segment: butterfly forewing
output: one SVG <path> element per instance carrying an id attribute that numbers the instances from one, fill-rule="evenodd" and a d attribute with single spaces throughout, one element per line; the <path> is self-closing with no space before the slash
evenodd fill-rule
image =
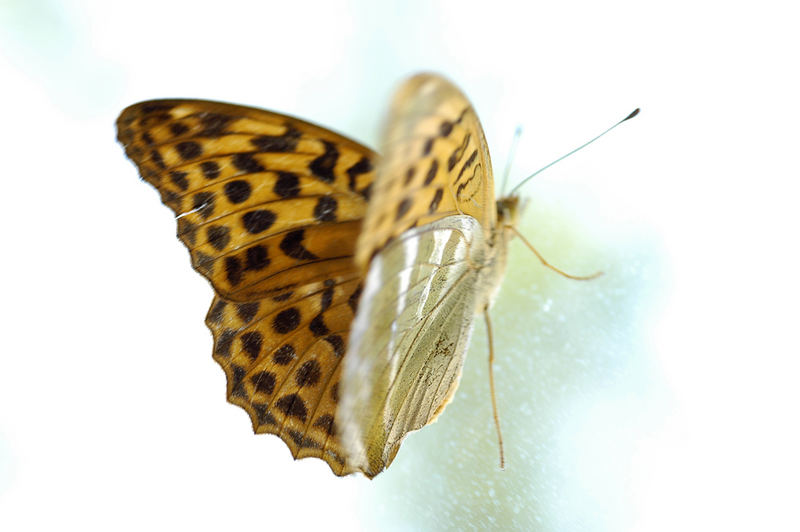
<path id="1" fill-rule="evenodd" d="M 358 236 L 373 175 L 374 152 L 335 134 L 296 119 L 240 106 L 189 100 L 160 100 L 141 103 L 124 110 L 118 121 L 119 139 L 125 146 L 127 155 L 139 166 L 143 178 L 159 189 L 163 200 L 178 216 L 178 236 L 189 247 L 194 267 L 210 280 L 216 292 L 233 300 L 246 301 L 292 283 L 292 269 L 300 262 L 334 260 L 346 255 L 352 239 Z M 310 276 L 325 277 L 312 266 L 304 266 Z"/>
<path id="2" fill-rule="evenodd" d="M 241 106 L 193 100 L 161 100 L 139 103 L 124 110 L 118 121 L 118 137 L 145 180 L 152 184 L 177 217 L 179 237 L 189 249 L 194 267 L 210 281 L 217 295 L 206 318 L 214 337 L 214 356 L 228 375 L 228 399 L 249 411 L 255 431 L 280 434 L 296 457 L 315 456 L 325 459 L 337 475 L 356 471 L 346 460 L 336 437 L 336 406 L 341 365 L 362 286 L 362 276 L 353 263 L 354 247 L 366 209 L 376 156 L 371 150 L 334 133 L 293 118 Z"/>
<path id="3" fill-rule="evenodd" d="M 385 125 L 380 166 L 367 212 L 364 227 L 358 243 L 356 261 L 364 269 L 370 260 L 385 244 L 411 227 L 421 226 L 443 217 L 458 214 L 470 215 L 480 222 L 488 240 L 496 223 L 496 210 L 490 160 L 483 131 L 473 108 L 462 92 L 446 79 L 432 74 L 420 74 L 409 79 L 396 93 Z"/>

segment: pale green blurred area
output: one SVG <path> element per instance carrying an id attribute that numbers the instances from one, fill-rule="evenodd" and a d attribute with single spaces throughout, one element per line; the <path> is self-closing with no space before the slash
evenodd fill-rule
<path id="1" fill-rule="evenodd" d="M 51 100 L 71 115 L 94 116 L 113 102 L 114 96 L 122 87 L 123 73 L 115 63 L 97 54 L 91 43 L 91 29 L 87 15 L 71 3 L 51 0 L 3 0 L 0 4 L 0 45 L 3 51 L 3 56 L 40 86 Z"/>
<path id="2" fill-rule="evenodd" d="M 509 272 L 492 313 L 496 342 L 496 384 L 505 445 L 506 469 L 499 471 L 497 442 L 492 418 L 487 369 L 488 349 L 483 320 L 479 318 L 458 394 L 434 427 L 409 436 L 390 472 L 362 491 L 362 506 L 372 517 L 368 525 L 394 530 L 434 528 L 440 530 L 625 530 L 633 526 L 630 498 L 637 481 L 630 458 L 661 423 L 668 405 L 663 383 L 653 368 L 653 356 L 645 335 L 660 312 L 660 290 L 664 283 L 661 251 L 654 236 L 640 229 L 613 234 L 614 228 L 596 231 L 585 225 L 598 211 L 576 191 L 559 194 L 558 188 L 535 182 L 533 198 L 520 229 L 549 260 L 569 272 L 586 275 L 602 268 L 606 275 L 589 282 L 569 280 L 544 268 L 530 251 L 518 241 L 512 243 Z"/>
<path id="3" fill-rule="evenodd" d="M 796 236 L 798 85 L 793 69 L 797 33 L 779 1 L 755 10 L 720 2 L 679 2 L 662 9 L 635 2 L 520 4 L 512 1 L 312 2 L 200 2 L 6 1 L 0 2 L 0 153 L 2 157 L 4 246 L 11 251 L 0 324 L 5 341 L 0 365 L 0 530 L 39 530 L 79 526 L 88 530 L 148 529 L 577 530 L 797 530 L 798 458 L 797 269 Z M 543 267 L 521 242 L 513 241 L 508 273 L 492 313 L 496 344 L 495 375 L 507 466 L 500 472 L 489 394 L 485 328 L 479 318 L 456 399 L 435 424 L 409 436 L 390 469 L 371 482 L 359 477 L 337 479 L 317 459 L 294 462 L 278 438 L 252 435 L 245 414 L 224 402 L 224 378 L 210 357 L 211 341 L 203 322 L 212 291 L 190 268 L 170 213 L 138 178 L 115 141 L 114 120 L 124 105 L 152 97 L 194 97 L 224 100 L 296 114 L 374 146 L 391 89 L 410 72 L 436 70 L 454 79 L 472 100 L 484 124 L 496 171 L 504 168 L 513 130 L 520 123 L 525 130 L 513 167 L 512 182 L 548 163 L 641 105 L 643 114 L 591 147 L 540 175 L 522 191 L 531 200 L 520 230 L 551 263 L 573 274 L 606 273 L 590 283 L 568 280 Z"/>

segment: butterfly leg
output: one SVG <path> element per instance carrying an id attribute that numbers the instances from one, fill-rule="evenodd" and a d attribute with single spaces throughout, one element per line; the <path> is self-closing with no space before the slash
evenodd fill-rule
<path id="1" fill-rule="evenodd" d="M 603 271 L 599 271 L 587 276 L 578 276 L 569 274 L 554 266 L 547 262 L 544 258 L 524 236 L 513 226 L 505 226 L 511 229 L 516 236 L 520 238 L 523 242 L 536 256 L 544 266 L 569 279 L 585 281 L 586 280 L 591 280 L 603 275 Z"/>
<path id="2" fill-rule="evenodd" d="M 498 439 L 500 458 L 500 468 L 504 470 L 504 455 L 503 442 L 498 413 L 495 390 L 493 367 L 494 360 L 493 337 L 488 305 L 484 310 L 484 315 L 487 331 L 489 347 L 489 375 L 490 391 L 493 411 L 493 415 L 497 433 Z"/>

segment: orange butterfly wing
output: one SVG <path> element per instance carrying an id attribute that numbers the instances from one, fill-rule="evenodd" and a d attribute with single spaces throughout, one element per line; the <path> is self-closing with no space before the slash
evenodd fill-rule
<path id="1" fill-rule="evenodd" d="M 374 175 L 375 153 L 362 145 L 301 120 L 253 108 L 196 100 L 158 100 L 139 103 L 124 110 L 118 120 L 118 138 L 146 181 L 158 190 L 164 203 L 176 213 L 179 237 L 189 250 L 194 268 L 209 280 L 216 293 L 206 321 L 214 336 L 214 357 L 227 374 L 227 400 L 244 408 L 250 415 L 255 432 L 276 433 L 286 442 L 295 458 L 313 456 L 324 459 L 338 476 L 357 470 L 348 464 L 337 437 L 336 412 L 341 362 L 347 347 L 350 327 L 359 299 L 363 277 L 352 261 Z"/>
<path id="2" fill-rule="evenodd" d="M 451 215 L 464 214 L 474 217 L 481 223 L 487 241 L 491 241 L 498 221 L 491 162 L 483 130 L 472 105 L 463 93 L 447 79 L 434 74 L 419 74 L 406 81 L 395 94 L 383 135 L 382 156 L 364 224 L 369 229 L 361 234 L 356 250 L 356 263 L 365 270 L 371 258 L 389 242 L 407 230 Z"/>

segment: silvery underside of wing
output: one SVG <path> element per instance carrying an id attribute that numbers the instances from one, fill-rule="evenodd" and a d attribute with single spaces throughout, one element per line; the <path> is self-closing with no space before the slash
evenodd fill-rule
<path id="1" fill-rule="evenodd" d="M 436 418 L 453 395 L 458 383 L 473 324 L 482 265 L 486 263 L 487 249 L 480 224 L 472 216 L 454 215 L 408 231 L 385 247 L 372 261 L 351 333 L 351 341 L 345 360 L 338 416 L 343 445 L 349 459 L 371 477 L 388 467 L 407 433 L 425 426 Z"/>

